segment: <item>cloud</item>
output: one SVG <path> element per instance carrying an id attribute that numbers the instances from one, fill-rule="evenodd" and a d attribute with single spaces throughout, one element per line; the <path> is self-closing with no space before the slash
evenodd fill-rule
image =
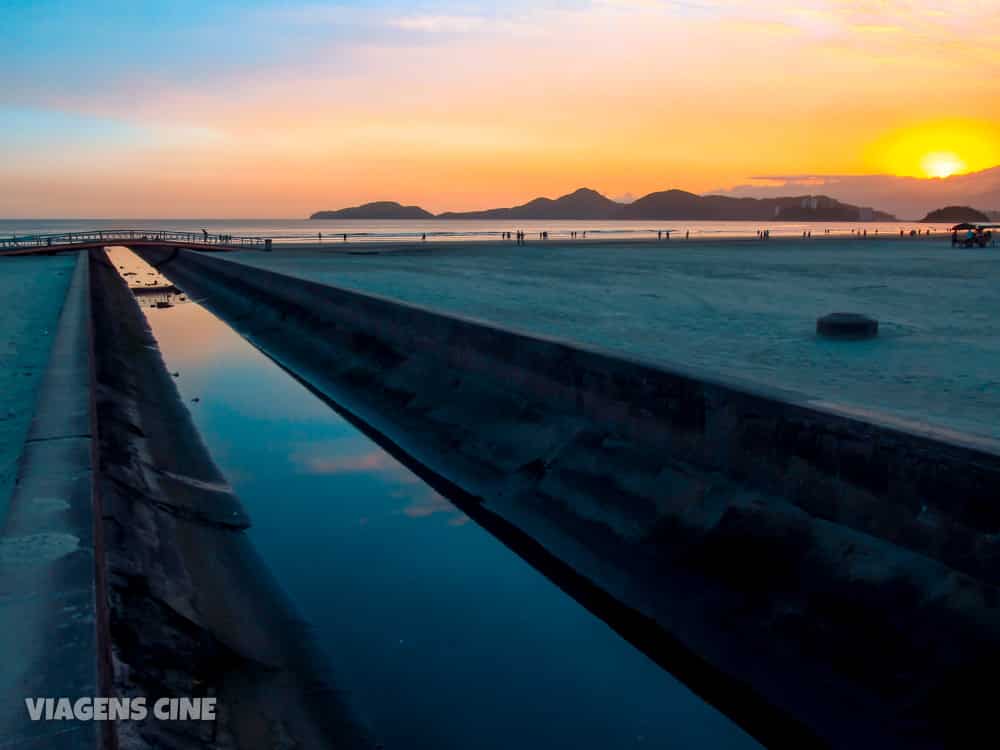
<path id="1" fill-rule="evenodd" d="M 488 20 L 482 16 L 462 15 L 410 15 L 389 20 L 389 25 L 405 30 L 428 33 L 465 34 L 482 30 L 488 27 Z"/>

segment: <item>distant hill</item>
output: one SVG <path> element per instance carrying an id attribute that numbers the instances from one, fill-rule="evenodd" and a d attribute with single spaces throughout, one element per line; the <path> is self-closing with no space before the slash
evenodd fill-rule
<path id="1" fill-rule="evenodd" d="M 787 175 L 764 174 L 752 178 L 767 184 L 751 184 L 712 192 L 736 197 L 774 198 L 808 192 L 823 194 L 839 200 L 867 206 L 876 206 L 906 219 L 916 219 L 941 206 L 958 205 L 978 206 L 992 210 L 1000 208 L 1000 165 L 985 170 L 942 178 L 923 178 L 886 175 L 833 175 L 811 174 Z"/>
<path id="2" fill-rule="evenodd" d="M 449 212 L 440 214 L 438 218 L 455 219 L 593 219 L 601 220 L 615 218 L 616 213 L 622 206 L 590 188 L 580 188 L 572 193 L 553 199 L 541 197 L 519 206 L 467 212 Z"/>
<path id="3" fill-rule="evenodd" d="M 948 206 L 930 212 L 921 220 L 924 222 L 980 222 L 984 223 L 990 221 L 990 217 L 985 213 L 968 206 Z"/>
<path id="4" fill-rule="evenodd" d="M 319 211 L 311 215 L 309 219 L 427 219 L 434 218 L 433 214 L 417 206 L 404 206 L 394 201 L 378 201 L 344 209 Z"/>
<path id="5" fill-rule="evenodd" d="M 440 214 L 438 218 L 487 219 L 579 219 L 602 220 L 621 219 L 644 220 L 824 220 L 829 221 L 894 220 L 894 216 L 878 211 L 870 211 L 823 196 L 805 196 L 768 199 L 736 198 L 715 195 L 703 196 L 680 190 L 671 190 L 649 194 L 629 204 L 617 203 L 591 189 L 583 188 L 557 199 L 539 198 L 520 206 L 468 212 L 452 212 Z"/>
<path id="6" fill-rule="evenodd" d="M 889 214 L 840 202 L 826 196 L 804 196 L 756 199 L 714 195 L 700 196 L 680 190 L 669 190 L 648 195 L 622 207 L 617 218 L 649 220 L 674 219 L 731 220 L 852 221 L 891 221 L 896 218 Z"/>
<path id="7" fill-rule="evenodd" d="M 701 196 L 681 190 L 670 190 L 649 194 L 629 204 L 618 203 L 590 188 L 580 188 L 572 193 L 553 199 L 541 197 L 519 206 L 464 212 L 447 212 L 435 216 L 418 207 L 405 207 L 393 202 L 382 202 L 336 211 L 322 211 L 312 215 L 311 219 L 405 219 L 420 218 L 520 220 L 721 220 L 798 221 L 891 221 L 896 218 L 889 214 L 844 203 L 825 196 L 802 196 L 758 199 L 713 195 Z"/>

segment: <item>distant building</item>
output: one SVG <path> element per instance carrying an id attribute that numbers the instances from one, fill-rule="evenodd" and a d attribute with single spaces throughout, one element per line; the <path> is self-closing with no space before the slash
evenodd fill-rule
<path id="1" fill-rule="evenodd" d="M 872 221 L 874 218 L 874 209 L 871 207 L 859 207 L 858 212 L 858 221 Z"/>

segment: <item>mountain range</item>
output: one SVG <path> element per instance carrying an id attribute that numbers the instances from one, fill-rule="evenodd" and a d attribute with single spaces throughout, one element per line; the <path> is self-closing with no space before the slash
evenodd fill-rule
<path id="1" fill-rule="evenodd" d="M 416 218 L 521 220 L 538 219 L 554 220 L 567 219 L 608 220 L 624 219 L 639 220 L 810 220 L 820 221 L 895 220 L 890 214 L 841 202 L 824 195 L 785 196 L 770 198 L 736 197 L 721 195 L 702 196 L 676 189 L 652 193 L 627 204 L 618 203 L 590 188 L 582 188 L 555 199 L 540 197 L 519 206 L 464 212 L 445 212 L 436 216 L 416 206 L 403 206 L 398 203 L 385 201 L 332 211 L 321 211 L 313 214 L 310 219 L 412 219 Z"/>
<path id="2" fill-rule="evenodd" d="M 836 199 L 875 206 L 906 219 L 916 219 L 939 207 L 953 205 L 970 206 L 991 216 L 1000 214 L 1000 165 L 988 169 L 942 178 L 920 178 L 885 175 L 770 175 L 753 178 L 764 184 L 744 185 L 714 193 L 735 197 L 767 198 L 799 192 L 823 193 Z"/>

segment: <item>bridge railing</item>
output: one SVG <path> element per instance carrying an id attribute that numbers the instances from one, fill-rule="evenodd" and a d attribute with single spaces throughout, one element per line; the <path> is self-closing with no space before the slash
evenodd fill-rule
<path id="1" fill-rule="evenodd" d="M 204 246 L 242 247 L 264 247 L 268 239 L 260 237 L 239 236 L 217 233 L 135 229 L 106 229 L 100 230 L 19 236 L 0 238 L 0 249 L 16 249 L 104 242 L 108 244 L 125 244 L 140 241 L 162 241 Z"/>

